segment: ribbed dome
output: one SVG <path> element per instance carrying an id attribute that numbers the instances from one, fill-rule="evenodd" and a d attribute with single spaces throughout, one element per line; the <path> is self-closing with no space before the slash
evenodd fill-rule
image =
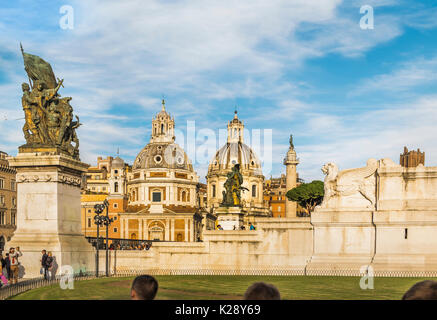
<path id="1" fill-rule="evenodd" d="M 238 163 L 243 170 L 253 170 L 255 174 L 262 174 L 260 162 L 258 158 L 251 148 L 245 144 L 241 142 L 228 142 L 221 148 L 217 151 L 214 157 L 210 163 L 208 172 L 224 169 L 232 169 L 233 166 Z"/>
<path id="2" fill-rule="evenodd" d="M 181 147 L 175 143 L 150 143 L 145 147 L 143 148 L 136 158 L 133 166 L 133 170 L 155 168 L 172 168 L 183 169 L 193 171 L 193 167 L 189 160 L 187 155 Z"/>

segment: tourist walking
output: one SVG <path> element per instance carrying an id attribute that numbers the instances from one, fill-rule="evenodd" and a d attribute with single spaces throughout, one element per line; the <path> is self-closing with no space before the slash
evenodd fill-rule
<path id="1" fill-rule="evenodd" d="M 52 280 L 54 277 L 53 272 L 54 258 L 52 256 L 52 252 L 49 251 L 47 255 L 46 262 L 48 278 L 48 280 Z"/>
<path id="2" fill-rule="evenodd" d="M 45 249 L 40 253 L 42 253 L 42 257 L 40 261 L 41 261 L 41 270 L 44 275 L 44 279 L 47 280 L 48 280 L 48 273 L 47 258 L 48 256 Z"/>
<path id="3" fill-rule="evenodd" d="M 10 265 L 11 267 L 10 262 L 9 253 L 6 253 L 5 258 L 6 266 L 7 278 L 9 282 L 11 278 L 11 272 Z"/>
<path id="4" fill-rule="evenodd" d="M 8 284 L 8 281 L 5 276 L 4 271 L 5 269 L 6 271 L 6 260 L 4 258 L 2 253 L 0 253 L 1 261 L 0 279 L 4 286 Z M 0 284 L 0 288 L 2 286 L 1 282 Z"/>
<path id="5" fill-rule="evenodd" d="M 15 284 L 18 282 L 19 264 L 18 257 L 22 257 L 22 254 L 19 247 L 17 247 L 15 251 L 15 248 L 10 248 L 9 255 L 10 263 L 11 277 L 11 284 Z"/>

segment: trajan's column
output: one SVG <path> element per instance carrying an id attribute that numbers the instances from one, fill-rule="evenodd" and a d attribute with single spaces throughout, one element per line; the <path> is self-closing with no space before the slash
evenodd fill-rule
<path id="1" fill-rule="evenodd" d="M 52 253 L 54 260 L 53 272 L 58 273 L 95 271 L 94 248 L 90 245 L 81 232 L 80 197 L 81 177 L 89 166 L 79 160 L 79 141 L 75 131 L 80 125 L 78 117 L 73 122 L 73 110 L 70 104 L 71 97 L 62 97 L 57 93 L 64 81 L 56 79 L 50 64 L 39 57 L 22 51 L 26 71 L 29 78 L 29 83 L 22 83 L 22 105 L 25 116 L 25 123 L 22 129 L 27 143 L 19 147 L 17 156 L 8 158 L 10 165 L 17 170 L 17 229 L 7 247 L 19 247 L 23 254 L 19 259 L 21 266 L 21 277 L 28 278 L 40 276 L 41 252 L 44 249 Z"/>
<path id="2" fill-rule="evenodd" d="M 296 187 L 297 183 L 297 175 L 296 168 L 300 161 L 297 159 L 295 149 L 294 151 L 293 138 L 291 134 L 289 139 L 290 144 L 289 149 L 286 156 L 284 160 L 284 164 L 286 167 L 286 188 L 287 192 L 292 188 Z M 297 203 L 293 201 L 291 201 L 286 198 L 286 217 L 296 217 Z"/>

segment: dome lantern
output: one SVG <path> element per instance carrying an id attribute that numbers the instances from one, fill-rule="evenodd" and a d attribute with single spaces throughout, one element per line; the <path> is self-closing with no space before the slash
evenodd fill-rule
<path id="1" fill-rule="evenodd" d="M 233 120 L 229 121 L 227 128 L 228 130 L 228 135 L 227 142 L 230 143 L 236 143 L 240 142 L 243 143 L 244 141 L 243 137 L 244 133 L 244 126 L 243 122 L 239 120 L 237 115 L 237 111 L 235 111 Z"/>
<path id="2" fill-rule="evenodd" d="M 174 131 L 175 124 L 173 118 L 171 118 L 170 114 L 166 112 L 165 107 L 165 101 L 163 98 L 162 103 L 162 109 L 156 116 L 152 121 L 152 134 L 150 142 L 162 142 L 166 143 L 167 142 L 171 143 L 175 140 Z"/>

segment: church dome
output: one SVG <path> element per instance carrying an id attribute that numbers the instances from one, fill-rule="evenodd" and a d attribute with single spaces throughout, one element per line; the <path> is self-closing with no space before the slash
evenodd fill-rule
<path id="1" fill-rule="evenodd" d="M 244 143 L 244 123 L 240 120 L 236 111 L 233 119 L 228 122 L 227 129 L 228 133 L 227 138 L 227 143 L 216 152 L 209 165 L 206 178 L 208 191 L 207 196 L 208 206 L 211 208 L 217 208 L 221 205 L 223 198 L 223 192 L 226 192 L 225 183 L 226 183 L 228 174 L 236 164 L 240 164 L 240 171 L 243 178 L 242 186 L 245 188 L 241 194 L 241 203 L 248 215 L 263 216 L 269 216 L 269 209 L 265 206 L 263 196 L 263 184 L 264 178 L 262 171 L 261 163 L 255 153 L 249 146 Z"/>
<path id="2" fill-rule="evenodd" d="M 150 143 L 145 146 L 137 156 L 134 163 L 133 168 L 134 171 L 140 169 L 162 168 L 187 170 L 193 172 L 193 168 L 191 163 L 188 157 L 185 152 L 178 144 L 174 143 Z"/>
<path id="3" fill-rule="evenodd" d="M 217 151 L 211 162 L 209 171 L 220 170 L 230 170 L 235 164 L 239 163 L 242 170 L 251 170 L 255 171 L 261 175 L 261 165 L 259 159 L 251 148 L 245 144 L 241 142 L 228 142 L 221 148 Z"/>
<path id="4" fill-rule="evenodd" d="M 261 164 L 255 152 L 247 145 L 243 141 L 243 135 L 244 125 L 242 121 L 238 119 L 237 113 L 236 111 L 234 117 L 228 124 L 228 137 L 227 142 L 223 147 L 218 150 L 209 165 L 208 174 L 218 172 L 223 172 L 223 170 L 231 170 L 234 165 L 238 163 L 243 171 L 249 171 L 255 175 L 262 175 Z"/>

